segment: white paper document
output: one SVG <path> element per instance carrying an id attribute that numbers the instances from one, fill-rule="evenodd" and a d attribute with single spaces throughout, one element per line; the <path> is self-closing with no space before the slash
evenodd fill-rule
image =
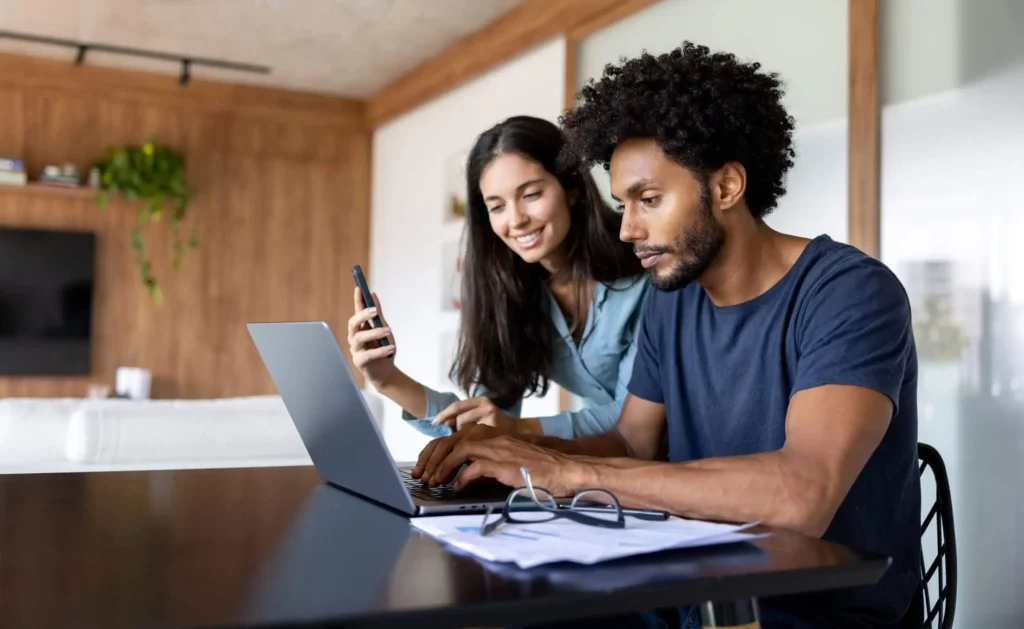
<path id="1" fill-rule="evenodd" d="M 412 526 L 447 544 L 487 561 L 516 563 L 521 569 L 557 562 L 592 564 L 613 559 L 665 550 L 749 541 L 767 536 L 743 532 L 759 523 L 729 525 L 673 517 L 663 521 L 646 521 L 627 517 L 625 529 L 614 529 L 582 524 L 564 518 L 531 524 L 506 523 L 485 537 L 478 534 L 483 515 L 453 515 L 412 518 Z"/>

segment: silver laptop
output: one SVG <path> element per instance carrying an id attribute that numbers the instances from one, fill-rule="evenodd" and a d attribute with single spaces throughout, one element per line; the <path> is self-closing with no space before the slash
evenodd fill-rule
<path id="1" fill-rule="evenodd" d="M 508 494 L 508 488 L 492 485 L 455 490 L 451 486 L 429 487 L 412 478 L 409 469 L 400 469 L 394 462 L 333 333 L 325 322 L 248 323 L 247 328 L 319 475 L 331 484 L 409 515 L 424 515 L 483 512 L 489 505 L 500 511 Z"/>

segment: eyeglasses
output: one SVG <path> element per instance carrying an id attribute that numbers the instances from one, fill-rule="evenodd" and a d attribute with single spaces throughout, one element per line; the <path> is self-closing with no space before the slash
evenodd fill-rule
<path id="1" fill-rule="evenodd" d="M 481 524 L 479 533 L 483 536 L 488 535 L 504 523 L 530 524 L 564 518 L 583 524 L 608 528 L 620 529 L 625 527 L 625 512 L 614 495 L 606 490 L 598 489 L 590 489 L 579 492 L 568 506 L 559 506 L 553 495 L 546 490 L 534 487 L 528 471 L 524 466 L 520 468 L 525 485 L 512 491 L 509 495 L 497 520 L 489 522 L 493 513 L 493 507 L 488 507 Z M 646 520 L 664 520 L 667 516 L 665 512 L 634 510 L 630 509 L 628 515 Z"/>

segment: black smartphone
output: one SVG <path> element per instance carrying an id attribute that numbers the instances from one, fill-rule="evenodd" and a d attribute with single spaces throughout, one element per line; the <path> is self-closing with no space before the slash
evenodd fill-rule
<path id="1" fill-rule="evenodd" d="M 375 303 L 360 265 L 354 265 L 352 271 L 355 281 L 361 292 L 364 304 L 368 307 L 374 307 Z M 384 326 L 378 313 L 371 321 L 374 328 L 380 328 Z M 379 346 L 383 347 L 390 345 L 386 337 L 379 340 Z"/>

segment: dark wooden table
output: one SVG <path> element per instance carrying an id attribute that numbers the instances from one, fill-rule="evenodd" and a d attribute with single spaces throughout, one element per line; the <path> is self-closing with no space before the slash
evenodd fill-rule
<path id="1" fill-rule="evenodd" d="M 0 476 L 0 627 L 7 629 L 64 627 L 99 628 L 359 626 L 417 627 L 494 626 L 618 613 L 708 601 L 729 601 L 874 583 L 888 566 L 888 558 L 864 556 L 837 545 L 779 531 L 758 543 L 660 554 L 589 567 L 566 565 L 524 571 L 504 566 L 489 566 L 449 551 L 429 537 L 412 530 L 405 518 L 322 483 L 311 467 L 113 473 L 22 475 Z"/>

